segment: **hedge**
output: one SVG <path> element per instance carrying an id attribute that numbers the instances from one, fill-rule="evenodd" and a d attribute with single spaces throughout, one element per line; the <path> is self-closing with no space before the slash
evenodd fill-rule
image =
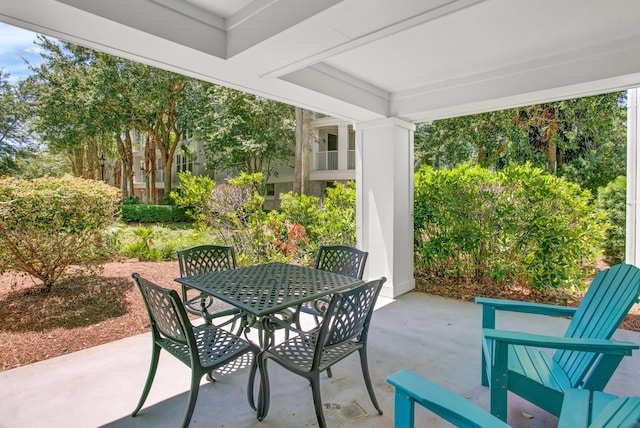
<path id="1" fill-rule="evenodd" d="M 191 220 L 186 214 L 186 209 L 170 205 L 132 204 L 134 205 L 122 205 L 122 219 L 124 222 L 147 223 L 178 222 L 190 222 Z"/>

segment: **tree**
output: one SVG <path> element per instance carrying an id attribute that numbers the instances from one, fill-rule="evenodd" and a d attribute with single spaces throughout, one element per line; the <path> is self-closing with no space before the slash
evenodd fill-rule
<path id="1" fill-rule="evenodd" d="M 419 125 L 416 134 L 416 157 L 418 165 L 427 164 L 433 167 L 453 166 L 471 159 L 475 165 L 496 169 L 505 168 L 511 162 L 523 163 L 528 162 L 553 174 L 565 177 L 593 191 L 624 173 L 626 150 L 626 109 L 624 105 L 624 92 L 600 95 L 468 116 L 435 121 L 429 125 Z"/>
<path id="2" fill-rule="evenodd" d="M 59 43 L 40 36 L 39 41 L 44 61 L 35 71 L 34 81 L 38 83 L 36 92 L 37 106 L 35 113 L 37 128 L 53 152 L 67 152 L 72 160 L 74 175 L 95 178 L 95 171 L 99 171 L 98 158 L 102 155 L 117 155 L 126 180 L 123 184 L 123 197 L 131 195 L 134 176 L 132 130 L 147 136 L 145 168 L 148 184 L 148 194 L 155 196 L 156 147 L 159 151 L 164 173 L 164 190 L 167 194 L 171 191 L 174 154 L 184 138 L 186 129 L 191 127 L 196 109 L 192 101 L 202 99 L 189 93 L 192 88 L 201 88 L 201 83 L 181 75 L 130 61 L 67 43 Z"/>
<path id="3" fill-rule="evenodd" d="M 14 157 L 20 148 L 23 148 L 26 143 L 30 141 L 30 136 L 25 127 L 25 123 L 27 119 L 26 104 L 24 101 L 24 95 L 20 89 L 20 84 L 16 85 L 12 85 L 8 80 L 10 75 L 4 72 L 0 68 L 0 173 L 6 173 L 13 165 Z"/>
<path id="4" fill-rule="evenodd" d="M 195 121 L 194 138 L 207 142 L 207 164 L 209 169 L 219 169 L 235 174 L 242 171 L 251 174 L 262 172 L 267 179 L 279 164 L 290 160 L 294 154 L 293 150 L 295 138 L 294 107 L 230 89 L 217 86 L 210 86 L 200 95 L 205 97 L 199 119 Z"/>
<path id="5" fill-rule="evenodd" d="M 95 65 L 98 59 L 93 51 L 68 43 L 60 43 L 38 35 L 38 41 L 44 61 L 40 66 L 32 68 L 34 74 L 27 79 L 33 100 L 31 125 L 34 131 L 47 146 L 51 153 L 65 153 L 69 158 L 74 176 L 95 179 L 100 178 L 101 170 L 99 163 L 100 156 L 110 152 L 113 141 L 113 130 L 107 121 L 109 117 L 101 113 L 96 104 L 98 90 L 100 86 L 96 80 Z"/>

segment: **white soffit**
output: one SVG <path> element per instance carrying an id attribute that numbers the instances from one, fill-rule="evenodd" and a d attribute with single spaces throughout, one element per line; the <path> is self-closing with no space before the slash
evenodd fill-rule
<path id="1" fill-rule="evenodd" d="M 341 118 L 359 121 L 394 115 L 414 122 L 628 88 L 640 85 L 640 27 L 636 22 L 640 12 L 639 0 L 275 0 L 0 0 L 0 20 L 45 34 L 205 80 L 279 100 Z"/>

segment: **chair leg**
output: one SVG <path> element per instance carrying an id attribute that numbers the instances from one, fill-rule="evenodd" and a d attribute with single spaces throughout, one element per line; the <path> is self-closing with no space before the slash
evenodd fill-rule
<path id="1" fill-rule="evenodd" d="M 254 396 L 254 388 L 255 380 L 257 369 L 257 355 L 254 353 L 252 353 L 252 362 L 249 375 L 247 389 L 247 397 L 249 405 L 252 410 L 256 411 L 257 409 L 255 405 Z"/>
<path id="2" fill-rule="evenodd" d="M 328 367 L 326 370 L 328 378 L 331 378 L 332 376 L 332 372 L 331 367 Z"/>
<path id="3" fill-rule="evenodd" d="M 202 373 L 196 375 L 196 371 L 192 370 L 191 386 L 188 401 L 187 408 L 183 422 L 182 428 L 188 428 L 195 406 L 199 391 L 199 386 Z"/>
<path id="4" fill-rule="evenodd" d="M 154 377 L 157 370 L 158 360 L 159 362 L 159 356 L 161 349 L 156 343 L 153 343 L 152 352 L 151 362 L 148 374 L 142 394 L 137 406 L 132 413 L 132 417 L 135 417 L 145 402 L 153 382 Z"/>
<path id="5" fill-rule="evenodd" d="M 490 393 L 490 413 L 495 416 L 502 420 L 503 422 L 507 423 L 507 397 L 508 391 L 503 385 L 492 380 L 489 385 Z M 507 382 L 506 377 L 504 379 L 505 384 Z"/>
<path id="6" fill-rule="evenodd" d="M 507 408 L 509 378 L 508 377 L 509 372 L 508 367 L 509 345 L 502 341 L 497 341 L 494 350 L 493 361 L 486 363 L 491 365 L 487 374 L 489 383 L 490 399 L 490 413 L 507 423 Z"/>
<path id="7" fill-rule="evenodd" d="M 209 313 L 207 309 L 207 297 L 205 294 L 201 294 L 200 297 L 201 315 L 206 325 L 212 325 L 212 320 Z"/>
<path id="8" fill-rule="evenodd" d="M 326 428 L 326 424 L 324 416 L 322 403 L 321 398 L 319 372 L 316 372 L 310 379 L 315 410 L 319 427 L 322 428 Z"/>
<path id="9" fill-rule="evenodd" d="M 359 350 L 360 358 L 361 362 L 361 366 L 365 383 L 371 400 L 374 406 L 380 415 L 384 414 L 377 401 L 371 381 L 368 366 L 366 346 L 361 347 Z"/>
<path id="10" fill-rule="evenodd" d="M 481 385 L 485 386 L 489 386 L 489 382 L 487 372 L 487 363 L 485 353 L 483 347 L 481 347 Z"/>
<path id="11" fill-rule="evenodd" d="M 257 357 L 258 361 L 258 367 L 260 374 L 260 378 L 261 380 L 259 388 L 258 405 L 257 418 L 260 422 L 265 418 L 267 414 L 269 409 L 270 399 L 270 394 L 268 374 L 267 367 L 267 359 L 263 353 L 259 353 Z"/>

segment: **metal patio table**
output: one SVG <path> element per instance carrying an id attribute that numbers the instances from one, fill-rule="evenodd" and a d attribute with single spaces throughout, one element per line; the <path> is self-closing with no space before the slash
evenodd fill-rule
<path id="1" fill-rule="evenodd" d="M 175 279 L 180 283 L 210 295 L 241 309 L 245 313 L 244 320 L 245 331 L 256 325 L 261 329 L 260 346 L 264 349 L 273 345 L 273 334 L 275 327 L 271 317 L 292 307 L 298 307 L 307 302 L 362 284 L 361 280 L 317 269 L 282 263 L 269 263 L 218 272 L 211 272 Z"/>

